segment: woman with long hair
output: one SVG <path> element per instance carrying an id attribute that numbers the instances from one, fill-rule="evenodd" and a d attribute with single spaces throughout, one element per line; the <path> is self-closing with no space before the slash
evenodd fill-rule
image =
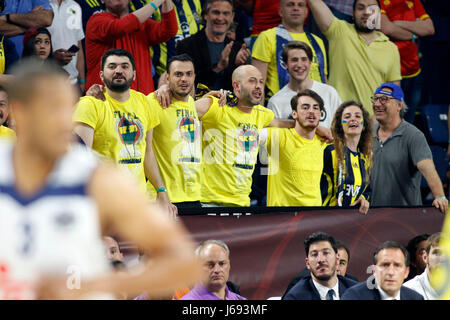
<path id="1" fill-rule="evenodd" d="M 360 205 L 359 212 L 366 214 L 369 208 L 369 201 L 370 193 L 369 182 L 372 154 L 372 127 L 369 114 L 364 108 L 361 103 L 354 101 L 346 101 L 341 104 L 335 113 L 331 129 L 335 140 L 332 144 L 328 145 L 324 151 L 324 167 L 321 182 L 322 202 L 324 206 L 341 206 L 343 207 Z"/>
<path id="2" fill-rule="evenodd" d="M 45 28 L 42 27 L 38 28 L 34 28 L 30 29 L 25 33 L 23 41 L 24 43 L 24 48 L 22 54 L 22 58 L 33 56 L 42 59 L 42 61 L 46 61 L 48 59 L 52 59 L 53 51 L 50 32 Z"/>

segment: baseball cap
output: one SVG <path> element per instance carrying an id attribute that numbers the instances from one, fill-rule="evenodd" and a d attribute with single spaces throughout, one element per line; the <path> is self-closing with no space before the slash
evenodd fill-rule
<path id="1" fill-rule="evenodd" d="M 383 94 L 394 98 L 401 101 L 404 99 L 404 95 L 403 91 L 400 86 L 399 86 L 394 83 L 383 83 L 383 84 L 379 86 L 376 90 L 374 94 Z M 389 88 L 393 91 L 391 92 L 384 90 L 385 88 Z"/>

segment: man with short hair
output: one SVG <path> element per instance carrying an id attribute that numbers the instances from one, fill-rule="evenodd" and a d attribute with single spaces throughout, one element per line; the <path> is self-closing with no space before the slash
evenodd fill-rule
<path id="1" fill-rule="evenodd" d="M 326 145 L 316 133 L 324 106 L 322 98 L 314 91 L 306 89 L 301 91 L 291 99 L 292 115 L 295 121 L 295 127 L 287 129 L 270 128 L 264 131 L 262 142 L 266 147 L 269 155 L 269 166 L 267 190 L 267 206 L 322 206 L 322 200 L 320 186 L 320 181 L 323 168 L 323 152 Z"/>
<path id="2" fill-rule="evenodd" d="M 142 93 L 147 94 L 154 91 L 150 51 L 150 46 L 166 41 L 176 35 L 178 28 L 175 14 L 171 0 L 154 0 L 141 8 L 131 13 L 129 11 L 129 0 L 104 0 L 105 4 L 106 12 L 97 13 L 90 18 L 86 27 L 86 63 L 87 71 L 86 88 L 90 88 L 94 84 L 101 84 L 100 73 L 100 63 L 102 55 L 109 49 L 114 48 L 121 48 L 133 53 L 133 55 L 136 60 L 136 71 L 137 69 L 136 81 L 133 81 L 131 88 Z M 155 9 L 162 5 L 162 21 L 156 22 L 150 18 L 155 11 Z"/>
<path id="3" fill-rule="evenodd" d="M 239 66 L 245 64 L 250 56 L 250 52 L 244 44 L 232 40 L 226 36 L 234 17 L 234 8 L 232 0 L 207 0 L 203 14 L 206 23 L 205 28 L 193 35 L 179 42 L 177 46 L 177 54 L 185 53 L 192 57 L 197 76 L 195 81 L 196 85 L 200 83 L 214 90 L 223 89 L 232 90 L 232 72 Z"/>
<path id="4" fill-rule="evenodd" d="M 423 296 L 425 300 L 435 300 L 439 297 L 435 290 L 430 284 L 431 274 L 438 266 L 442 265 L 443 258 L 441 254 L 440 244 L 441 234 L 440 232 L 432 235 L 427 239 L 424 257 L 426 263 L 426 267 L 423 273 L 418 275 L 404 284 L 404 286 L 410 288 L 414 290 Z"/>
<path id="5" fill-rule="evenodd" d="M 305 42 L 312 48 L 313 54 L 311 61 L 310 78 L 316 81 L 326 83 L 327 72 L 327 60 L 325 47 L 321 39 L 305 30 L 303 25 L 308 13 L 307 0 L 281 0 L 280 5 L 279 14 L 283 22 L 277 27 L 261 32 L 254 44 L 252 51 L 252 64 L 260 70 L 266 84 L 267 89 L 266 96 L 267 100 L 275 94 L 289 82 L 289 74 L 280 58 L 283 47 L 288 42 L 293 40 Z"/>
<path id="6" fill-rule="evenodd" d="M 153 92 L 147 98 L 152 110 L 159 119 L 159 124 L 153 130 L 153 146 L 155 154 L 163 180 L 166 184 L 169 197 L 177 207 L 200 207 L 201 193 L 201 176 L 202 152 L 201 125 L 194 100 L 190 93 L 194 87 L 195 75 L 193 61 L 187 54 L 173 56 L 169 61 L 166 78 L 172 98 L 168 108 L 163 109 Z"/>
<path id="7" fill-rule="evenodd" d="M 8 138 L 15 137 L 15 132 L 11 129 L 5 126 L 7 123 L 8 118 L 10 114 L 10 107 L 8 99 L 8 94 L 5 88 L 4 88 L 0 86 L 0 138 L 4 138 L 6 137 Z"/>
<path id="8" fill-rule="evenodd" d="M 401 81 L 400 64 L 400 57 L 397 47 L 382 33 L 376 30 L 376 23 L 374 23 L 380 10 L 378 0 L 355 0 L 353 6 L 353 13 L 354 25 L 336 18 L 323 0 L 309 0 L 308 4 L 316 22 L 319 28 L 326 37 L 329 43 L 330 73 L 329 84 L 335 88 L 343 101 L 352 100 L 359 101 L 372 113 L 368 107 L 371 103 L 370 98 L 373 92 L 380 83 L 387 82 L 397 82 Z"/>
<path id="9" fill-rule="evenodd" d="M 122 252 L 121 252 L 119 244 L 117 240 L 110 236 L 105 236 L 102 238 L 104 246 L 106 250 L 106 253 L 108 260 L 115 261 L 119 261 L 123 262 L 124 258 Z"/>
<path id="10" fill-rule="evenodd" d="M 423 296 L 413 290 L 402 285 L 408 274 L 409 270 L 409 256 L 407 251 L 404 247 L 393 241 L 387 241 L 376 248 L 373 258 L 374 264 L 373 276 L 367 280 L 358 284 L 346 291 L 341 300 L 423 300 Z M 369 279 L 376 279 L 374 284 Z"/>
<path id="11" fill-rule="evenodd" d="M 338 251 L 336 247 L 335 239 L 331 236 L 323 232 L 316 232 L 307 237 L 304 243 L 306 255 L 305 261 L 307 267 L 310 271 L 311 275 L 302 279 L 293 287 L 289 291 L 283 298 L 283 300 L 340 300 L 342 296 L 350 287 L 354 286 L 357 282 L 337 274 L 337 265 L 339 260 Z"/>
<path id="12" fill-rule="evenodd" d="M 309 45 L 300 41 L 290 41 L 284 47 L 282 51 L 282 59 L 289 73 L 289 83 L 286 85 L 271 98 L 268 103 L 268 108 L 274 111 L 276 117 L 286 119 L 292 117 L 292 110 L 290 107 L 290 99 L 294 96 L 301 90 L 308 89 L 315 91 L 324 101 L 324 106 L 320 120 L 320 124 L 325 127 L 330 128 L 336 110 L 342 102 L 336 90 L 332 87 L 326 84 L 310 79 L 309 74 L 313 59 L 313 53 Z"/>
<path id="13" fill-rule="evenodd" d="M 80 99 L 74 116 L 75 126 L 74 130 L 81 138 L 87 146 L 108 158 L 112 159 L 124 169 L 128 170 L 136 179 L 137 183 L 144 189 L 146 188 L 146 177 L 157 191 L 157 199 L 170 208 L 172 214 L 176 214 L 176 207 L 170 204 L 166 189 L 160 174 L 153 150 L 152 143 L 152 130 L 160 121 L 152 111 L 145 95 L 129 88 L 136 77 L 135 63 L 133 57 L 128 51 L 121 49 L 110 49 L 103 55 L 101 63 L 102 70 L 100 75 L 105 86 L 106 102 L 87 96 Z"/>
<path id="14" fill-rule="evenodd" d="M 424 254 L 427 243 L 427 240 L 431 235 L 426 233 L 422 234 L 416 236 L 409 240 L 406 246 L 410 257 L 410 271 L 407 279 L 405 280 L 407 281 L 413 278 L 418 275 L 423 273 L 426 267 L 426 263 L 424 259 Z"/>
<path id="15" fill-rule="evenodd" d="M 194 288 L 179 300 L 247 300 L 247 299 L 231 291 L 226 284 L 228 280 L 231 265 L 230 264 L 230 251 L 228 247 L 223 241 L 217 240 L 206 240 L 198 246 L 195 252 L 202 264 L 204 274 L 200 283 L 197 283 Z"/>
<path id="16" fill-rule="evenodd" d="M 374 127 L 373 167 L 370 179 L 372 189 L 371 206 L 419 206 L 423 204 L 420 190 L 421 174 L 424 176 L 435 198 L 432 205 L 439 209 L 442 213 L 446 213 L 448 206 L 448 201 L 445 196 L 442 183 L 436 171 L 431 152 L 423 133 L 415 127 L 402 119 L 404 112 L 404 95 L 402 89 L 394 83 L 384 83 L 377 88 L 372 99 L 374 116 L 378 123 Z"/>

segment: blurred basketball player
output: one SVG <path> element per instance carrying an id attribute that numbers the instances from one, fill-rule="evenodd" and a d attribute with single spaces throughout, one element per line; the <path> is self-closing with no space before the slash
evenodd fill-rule
<path id="1" fill-rule="evenodd" d="M 66 76 L 57 65 L 49 64 L 40 66 L 25 60 L 15 71 L 15 77 L 8 86 L 10 102 L 17 121 L 17 140 L 15 145 L 6 141 L 0 144 L 0 244 L 0 299 L 79 299 L 100 298 L 125 292 L 136 295 L 146 290 L 159 294 L 171 293 L 176 287 L 198 280 L 199 268 L 195 261 L 193 245 L 186 232 L 179 222 L 169 220 L 161 207 L 149 204 L 141 190 L 111 164 L 100 163 L 94 155 L 84 147 L 72 143 L 72 115 L 77 98 Z M 152 253 L 152 266 L 146 265 L 144 272 L 117 277 L 110 269 L 102 244 L 101 232 L 112 229 L 122 238 L 130 241 Z"/>

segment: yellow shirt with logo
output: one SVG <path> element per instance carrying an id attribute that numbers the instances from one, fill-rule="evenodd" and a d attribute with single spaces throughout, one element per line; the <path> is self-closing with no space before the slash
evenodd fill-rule
<path id="1" fill-rule="evenodd" d="M 368 45 L 364 39 L 357 33 L 354 25 L 342 20 L 334 18 L 329 28 L 324 34 L 327 38 L 329 43 L 330 75 L 329 80 L 329 84 L 337 90 L 342 101 L 351 100 L 360 101 L 372 116 L 373 114 L 372 104 L 370 99 L 378 86 L 383 83 L 397 81 L 401 80 L 400 56 L 397 46 L 392 42 L 383 33 L 376 31 L 378 38 L 374 40 Z"/>
<path id="2" fill-rule="evenodd" d="M 16 137 L 15 131 L 9 128 L 2 125 L 0 125 L 0 138 L 11 139 L 15 139 Z"/>
<path id="3" fill-rule="evenodd" d="M 147 96 L 147 98 L 152 108 L 159 119 L 160 124 L 153 129 L 153 147 L 161 175 L 166 187 L 171 202 L 199 201 L 201 196 L 201 173 L 202 153 L 201 126 L 197 114 L 194 99 L 190 96 L 188 102 L 179 101 L 173 98 L 172 103 L 168 108 L 163 109 L 158 102 L 153 93 Z"/>
<path id="4" fill-rule="evenodd" d="M 203 142 L 203 169 L 202 202 L 213 202 L 239 206 L 249 206 L 252 180 L 252 175 L 257 158 L 259 146 L 259 136 L 260 130 L 268 125 L 274 118 L 274 112 L 260 105 L 256 106 L 248 114 L 235 107 L 226 106 L 220 107 L 216 98 L 212 98 L 212 103 L 210 108 L 202 118 Z"/>
<path id="5" fill-rule="evenodd" d="M 94 135 L 92 149 L 104 156 L 113 160 L 133 175 L 144 189 L 146 180 L 144 169 L 144 161 L 146 150 L 146 138 L 147 132 L 159 124 L 159 120 L 155 113 L 152 111 L 146 96 L 134 90 L 130 90 L 130 96 L 128 100 L 124 102 L 120 102 L 112 98 L 105 92 L 106 101 L 102 101 L 89 96 L 82 97 L 77 106 L 74 116 L 74 121 L 86 124 L 94 129 Z"/>
<path id="6" fill-rule="evenodd" d="M 289 129 L 269 128 L 266 142 L 267 150 L 270 155 L 267 194 L 267 206 L 322 206 L 320 183 L 323 167 L 323 152 L 326 146 L 316 134 L 312 140 L 301 137 L 294 128 Z"/>
<path id="7" fill-rule="evenodd" d="M 276 56 L 276 27 L 262 32 L 259 34 L 257 39 L 254 44 L 252 51 L 252 58 L 254 58 L 264 62 L 269 63 L 267 71 L 267 76 L 266 85 L 269 91 L 265 94 L 270 97 L 280 90 L 279 85 L 277 60 L 282 58 Z M 305 42 L 310 46 L 313 53 L 313 59 L 309 73 L 309 77 L 314 80 L 321 82 L 319 67 L 315 52 L 305 33 L 295 33 L 289 32 L 293 39 L 293 40 Z M 324 56 L 324 68 L 325 74 L 328 74 L 327 67 L 327 60 L 325 47 L 323 42 L 319 37 L 312 35 L 319 45 Z"/>

